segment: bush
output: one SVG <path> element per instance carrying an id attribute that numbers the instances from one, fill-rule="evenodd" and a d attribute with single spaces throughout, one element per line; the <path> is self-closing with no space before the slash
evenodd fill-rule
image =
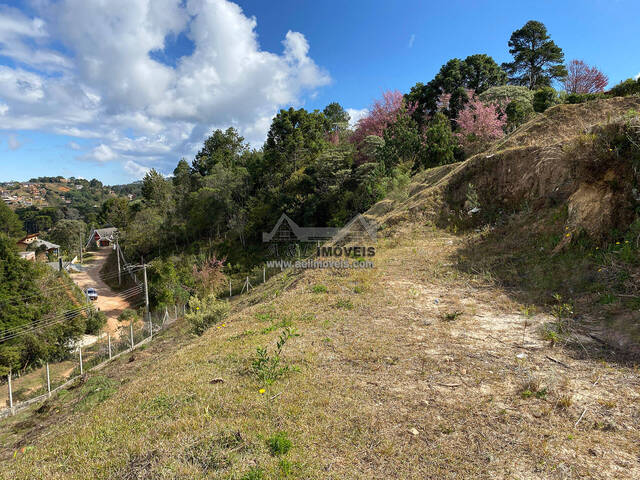
<path id="1" fill-rule="evenodd" d="M 556 91 L 551 87 L 543 87 L 534 93 L 533 103 L 533 107 L 534 111 L 538 112 L 542 112 L 558 103 L 558 95 Z"/>
<path id="2" fill-rule="evenodd" d="M 507 116 L 507 123 L 506 125 L 507 131 L 512 131 L 529 120 L 534 113 L 534 111 L 532 103 L 525 100 L 514 100 L 507 105 L 505 112 Z"/>
<path id="3" fill-rule="evenodd" d="M 482 102 L 487 103 L 498 104 L 503 110 L 510 102 L 517 101 L 527 103 L 531 106 L 531 110 L 533 109 L 532 105 L 534 93 L 526 87 L 522 86 L 505 85 L 493 87 L 479 94 L 478 97 Z"/>
<path id="4" fill-rule="evenodd" d="M 602 98 L 606 98 L 606 95 L 603 93 L 587 93 L 583 94 L 574 93 L 567 95 L 564 103 L 572 104 L 576 104 L 585 103 L 585 102 Z"/>
<path id="5" fill-rule="evenodd" d="M 640 76 L 637 80 L 631 79 L 631 78 L 621 82 L 612 88 L 608 93 L 611 96 L 627 96 L 636 94 L 640 94 Z"/>
<path id="6" fill-rule="evenodd" d="M 209 295 L 203 299 L 196 297 L 192 297 L 189 302 L 189 307 L 190 311 L 185 317 L 192 327 L 194 333 L 201 335 L 211 326 L 222 321 L 228 315 L 229 309 L 227 302 L 219 300 L 213 295 Z"/>
<path id="7" fill-rule="evenodd" d="M 106 323 L 107 319 L 105 313 L 98 311 L 91 311 L 88 315 L 86 320 L 86 324 L 85 333 L 92 335 L 98 334 L 102 328 Z"/>
<path id="8" fill-rule="evenodd" d="M 131 309 L 125 309 L 118 317 L 119 322 L 130 321 L 136 319 L 137 315 L 135 311 Z"/>

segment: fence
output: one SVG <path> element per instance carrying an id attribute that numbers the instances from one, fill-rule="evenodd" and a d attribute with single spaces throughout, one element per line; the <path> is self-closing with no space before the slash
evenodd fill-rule
<path id="1" fill-rule="evenodd" d="M 41 368 L 22 376 L 16 375 L 8 375 L 6 384 L 0 386 L 0 391 L 3 391 L 7 400 L 4 408 L 0 410 L 0 418 L 6 417 L 35 403 L 45 400 L 74 381 L 86 372 L 100 369 L 116 358 L 123 354 L 134 350 L 152 340 L 154 336 L 176 321 L 178 317 L 183 316 L 187 307 L 183 305 L 177 305 L 163 310 L 149 313 L 148 321 L 132 321 L 120 327 L 115 334 L 102 334 L 97 341 L 85 346 L 78 346 L 73 350 L 69 359 L 53 364 L 46 364 Z"/>

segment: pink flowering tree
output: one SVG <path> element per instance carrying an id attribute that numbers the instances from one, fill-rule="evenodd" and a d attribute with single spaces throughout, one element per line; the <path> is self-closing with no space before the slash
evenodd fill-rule
<path id="1" fill-rule="evenodd" d="M 367 161 L 363 152 L 360 151 L 365 139 L 373 135 L 382 138 L 385 130 L 389 125 L 393 124 L 404 109 L 403 102 L 403 93 L 396 91 L 384 91 L 381 99 L 376 100 L 370 108 L 369 113 L 364 117 L 358 121 L 354 132 L 351 137 L 351 142 L 355 144 L 358 149 L 358 160 L 360 164 Z"/>
<path id="2" fill-rule="evenodd" d="M 498 105 L 490 104 L 485 104 L 475 97 L 472 97 L 463 110 L 460 112 L 456 121 L 458 128 L 457 134 L 467 154 L 471 154 L 476 153 L 484 149 L 493 141 L 504 136 L 504 129 L 506 122 L 506 115 L 503 115 Z"/>

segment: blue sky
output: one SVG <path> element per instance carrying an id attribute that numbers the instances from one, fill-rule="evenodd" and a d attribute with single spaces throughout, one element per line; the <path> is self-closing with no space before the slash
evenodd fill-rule
<path id="1" fill-rule="evenodd" d="M 272 115 L 280 108 L 292 105 L 318 110 L 334 100 L 360 114 L 387 88 L 406 92 L 416 81 L 428 82 L 448 59 L 486 52 L 499 63 L 510 59 L 507 44 L 510 33 L 531 19 L 542 21 L 568 60 L 577 58 L 599 67 L 609 76 L 611 85 L 640 73 L 640 42 L 637 31 L 640 2 L 587 0 L 581 2 L 539 1 L 533 2 L 452 0 L 448 2 L 402 1 L 240 1 L 233 3 L 222 0 L 113 0 L 104 3 L 81 0 L 34 0 L 30 2 L 0 2 L 0 181 L 47 175 L 94 177 L 112 185 L 137 179 L 150 167 L 169 174 L 181 156 L 190 160 L 209 131 L 234 124 L 255 147 L 262 143 Z"/>

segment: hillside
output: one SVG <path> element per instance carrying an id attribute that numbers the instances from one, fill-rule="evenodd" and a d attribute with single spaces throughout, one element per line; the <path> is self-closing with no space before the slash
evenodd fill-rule
<path id="1" fill-rule="evenodd" d="M 423 171 L 406 187 L 366 212 L 381 225 L 374 269 L 285 271 L 246 295 L 233 298 L 229 318 L 196 338 L 184 322 L 161 334 L 147 349 L 119 360 L 31 412 L 26 411 L 2 423 L 2 460 L 0 475 L 4 478 L 245 478 L 417 478 L 639 478 L 637 417 L 640 377 L 632 352 L 637 341 L 638 247 L 635 243 L 636 170 L 624 139 L 635 124 L 628 110 L 640 109 L 638 97 L 557 106 L 531 120 L 490 150 L 462 162 Z M 290 327 L 300 335 L 286 339 L 278 366 L 255 368 L 261 346 L 272 360 L 277 338 Z"/>

